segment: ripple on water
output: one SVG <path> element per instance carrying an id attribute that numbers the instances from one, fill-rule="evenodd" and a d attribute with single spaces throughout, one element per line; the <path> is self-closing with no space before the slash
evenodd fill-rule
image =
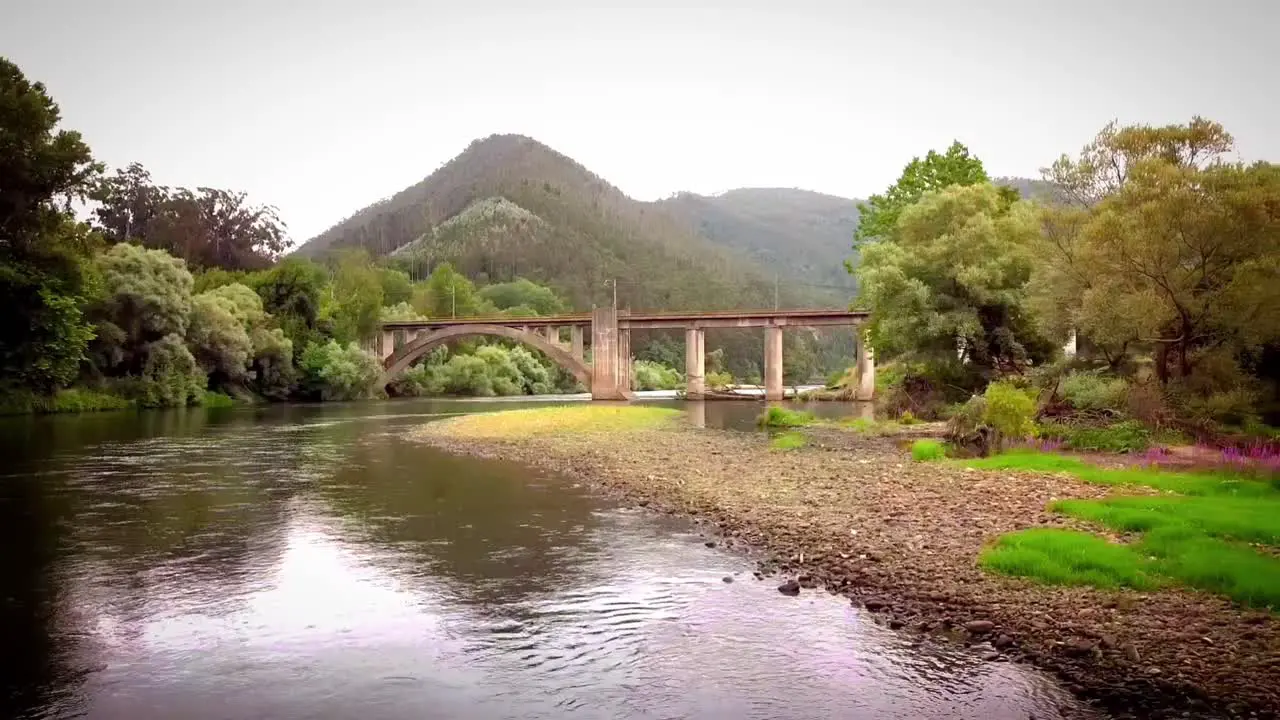
<path id="1" fill-rule="evenodd" d="M 753 581 L 746 560 L 703 545 L 685 524 L 618 509 L 561 479 L 479 461 L 446 459 L 400 437 L 413 414 L 210 427 L 190 436 L 101 443 L 58 454 L 45 488 L 69 503 L 56 552 L 61 629 L 50 632 L 87 657 L 64 679 L 67 690 L 38 712 L 65 710 L 68 696 L 91 718 L 387 718 L 777 718 L 945 717 L 982 719 L 1055 717 L 1061 691 L 1017 666 L 983 663 L 951 647 L 915 647 L 842 601 L 817 592 L 784 599 L 769 582 Z"/>

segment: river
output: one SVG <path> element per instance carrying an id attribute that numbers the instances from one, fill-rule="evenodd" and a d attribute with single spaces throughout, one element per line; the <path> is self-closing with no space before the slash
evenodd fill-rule
<path id="1" fill-rule="evenodd" d="M 508 403 L 401 401 L 394 402 L 0 419 L 0 543 L 0 608 L 5 672 L 0 678 L 0 718 L 210 719 L 767 718 L 1053 718 L 1072 700 L 1049 680 L 1020 665 L 983 662 L 961 648 L 913 645 L 911 636 L 883 628 L 845 601 L 816 591 L 791 599 L 753 577 L 747 559 L 706 544 L 693 524 L 625 507 L 560 477 L 505 463 L 448 456 L 404 438 L 413 428 L 443 414 L 512 406 Z M 698 408 L 705 425 L 749 428 L 757 403 L 721 401 Z"/>

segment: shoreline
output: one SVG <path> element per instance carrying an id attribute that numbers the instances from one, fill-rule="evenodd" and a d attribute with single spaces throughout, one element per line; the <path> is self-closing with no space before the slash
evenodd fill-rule
<path id="1" fill-rule="evenodd" d="M 450 428 L 465 417 L 427 423 L 413 437 L 448 452 L 522 462 L 572 477 L 652 511 L 692 516 L 721 538 L 722 546 L 746 554 L 757 562 L 757 578 L 794 582 L 803 594 L 825 588 L 871 613 L 875 622 L 903 632 L 941 637 L 966 645 L 990 661 L 1026 662 L 1052 673 L 1076 696 L 1119 717 L 1278 717 L 1280 693 L 1273 680 L 1280 672 L 1280 625 L 1273 613 L 1241 610 L 1223 598 L 1181 589 L 1147 592 L 1047 586 L 981 572 L 975 562 L 983 544 L 1004 533 L 1029 527 L 1086 528 L 1082 523 L 1044 510 L 1050 499 L 1102 497 L 1108 490 L 1063 477 L 973 470 L 912 462 L 895 437 L 867 437 L 835 429 L 807 429 L 810 445 L 794 452 L 770 452 L 764 435 L 686 426 L 606 433 L 542 434 L 516 438 L 451 436 Z"/>

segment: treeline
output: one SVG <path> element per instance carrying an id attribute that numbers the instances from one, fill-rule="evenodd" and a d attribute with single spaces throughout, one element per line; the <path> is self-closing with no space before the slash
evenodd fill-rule
<path id="1" fill-rule="evenodd" d="M 1187 124 L 1161 127 L 1108 125 L 1076 156 L 1063 155 L 1044 171 L 1038 200 L 1022 199 L 1015 190 L 991 183 L 980 161 L 959 144 L 912 161 L 896 184 L 864 204 L 858 232 L 860 303 L 872 311 L 870 335 L 880 361 L 894 360 L 892 404 L 931 414 L 996 380 L 1007 379 L 1040 391 L 1039 412 L 1082 423 L 1115 423 L 1127 418 L 1195 433 L 1266 432 L 1259 421 L 1280 422 L 1280 167 L 1268 162 L 1245 163 L 1234 160 L 1234 140 L 1221 125 L 1198 117 Z M 1069 357 L 1062 348 L 1070 341 L 1078 351 Z"/>
<path id="2" fill-rule="evenodd" d="M 381 371 L 379 360 L 366 350 L 382 320 L 491 314 L 530 316 L 566 311 L 568 303 L 550 288 L 520 277 L 478 287 L 447 263 L 436 264 L 430 275 L 416 282 L 397 259 L 373 260 L 364 250 L 348 249 L 328 254 L 323 262 L 279 256 L 287 246 L 287 230 L 272 208 L 250 205 L 241 192 L 157 186 L 139 164 L 107 175 L 78 133 L 58 128 L 60 112 L 41 84 L 28 81 L 14 64 L 0 58 L 0 296 L 7 310 L 0 322 L 0 407 L 9 411 L 85 410 L 126 406 L 169 407 L 244 399 L 348 399 L 369 396 Z M 402 394 L 450 393 L 484 395 L 575 390 L 577 381 L 544 358 L 507 343 L 471 343 L 436 352 L 391 387 Z M 78 220 L 71 208 L 88 204 L 88 219 Z"/>

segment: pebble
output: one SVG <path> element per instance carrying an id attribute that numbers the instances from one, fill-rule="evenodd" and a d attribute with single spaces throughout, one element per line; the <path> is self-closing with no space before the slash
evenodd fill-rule
<path id="1" fill-rule="evenodd" d="M 994 628 L 994 622 L 986 620 L 974 620 L 965 623 L 963 627 L 968 632 L 975 634 L 981 634 L 991 632 Z"/>
<path id="2" fill-rule="evenodd" d="M 726 576 L 722 577 L 722 582 L 726 583 L 731 583 L 734 581 L 733 577 L 729 576 Z"/>
<path id="3" fill-rule="evenodd" d="M 781 593 L 790 596 L 797 596 L 800 592 L 800 584 L 794 580 L 789 580 L 779 585 L 777 589 Z"/>

